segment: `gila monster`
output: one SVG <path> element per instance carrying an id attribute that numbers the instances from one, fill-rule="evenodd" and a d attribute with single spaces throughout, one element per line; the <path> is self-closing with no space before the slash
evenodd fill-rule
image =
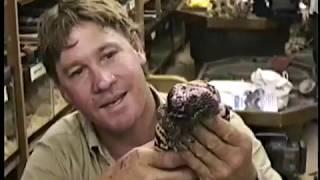
<path id="1" fill-rule="evenodd" d="M 229 120 L 230 118 L 230 108 L 224 105 L 222 105 L 219 94 L 215 87 L 203 81 L 198 80 L 185 83 L 176 84 L 169 92 L 167 98 L 167 103 L 161 106 L 158 110 L 158 118 L 159 120 L 156 126 L 155 135 L 155 146 L 157 150 L 168 151 L 174 151 L 176 152 L 186 150 L 186 144 L 194 142 L 190 134 L 194 127 L 207 120 L 213 120 L 216 115 L 221 115 L 224 119 Z"/>

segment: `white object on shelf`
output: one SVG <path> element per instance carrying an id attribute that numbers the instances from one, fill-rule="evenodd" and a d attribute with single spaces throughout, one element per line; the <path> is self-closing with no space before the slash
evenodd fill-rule
<path id="1" fill-rule="evenodd" d="M 237 110 L 244 110 L 245 108 L 245 100 L 243 96 L 244 95 L 246 91 L 252 91 L 256 88 L 255 87 L 254 85 L 248 82 L 242 81 L 238 81 L 220 80 L 214 80 L 209 82 L 209 84 L 214 86 L 218 91 L 220 95 L 222 103 L 227 105 L 231 107 L 232 109 Z"/>
<path id="2" fill-rule="evenodd" d="M 287 107 L 289 100 L 289 95 L 293 87 L 292 83 L 288 80 L 288 75 L 285 71 L 282 76 L 279 74 L 272 70 L 266 69 L 261 69 L 259 68 L 251 74 L 251 80 L 253 84 L 254 84 L 258 87 L 260 87 L 267 91 L 271 94 L 277 98 L 277 105 L 279 110 L 284 108 Z"/>
<path id="3" fill-rule="evenodd" d="M 8 87 L 4 86 L 4 102 L 7 102 L 8 101 L 8 97 L 7 88 Z"/>
<path id="4" fill-rule="evenodd" d="M 130 11 L 131 10 L 135 8 L 135 0 L 129 0 L 128 4 L 127 5 Z"/>
<path id="5" fill-rule="evenodd" d="M 259 111 L 270 112 L 278 112 L 277 97 L 265 89 L 259 89 L 255 84 L 248 82 L 243 81 L 221 80 L 215 80 L 208 83 L 214 86 L 218 91 L 220 95 L 222 103 L 228 105 L 234 110 L 238 111 L 251 110 L 255 109 Z M 251 92 L 250 96 L 247 92 Z"/>
<path id="6" fill-rule="evenodd" d="M 46 72 L 44 65 L 41 63 L 39 63 L 35 65 L 30 68 L 30 77 L 32 82 L 45 74 Z"/>

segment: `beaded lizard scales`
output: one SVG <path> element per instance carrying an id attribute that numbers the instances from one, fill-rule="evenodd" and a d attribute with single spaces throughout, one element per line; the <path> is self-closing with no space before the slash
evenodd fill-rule
<path id="1" fill-rule="evenodd" d="M 207 120 L 213 120 L 216 115 L 222 115 L 223 119 L 230 120 L 230 108 L 221 104 L 220 97 L 218 92 L 215 87 L 203 81 L 198 80 L 196 81 L 176 84 L 169 92 L 167 98 L 167 103 L 159 108 L 158 114 L 159 116 L 159 121 L 156 126 L 155 145 L 156 149 L 166 151 L 182 151 L 186 148 L 186 144 L 191 143 L 193 141 L 190 134 L 194 127 Z"/>

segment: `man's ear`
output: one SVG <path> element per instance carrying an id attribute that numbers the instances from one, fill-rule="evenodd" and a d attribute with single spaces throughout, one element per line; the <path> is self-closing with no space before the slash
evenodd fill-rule
<path id="1" fill-rule="evenodd" d="M 59 89 L 60 93 L 65 100 L 68 104 L 71 104 L 71 101 L 69 96 L 68 95 L 68 94 L 62 86 L 58 84 L 54 85 Z"/>
<path id="2" fill-rule="evenodd" d="M 136 51 L 136 52 L 140 58 L 138 58 L 142 61 L 140 62 L 142 65 L 146 63 L 146 55 L 144 49 L 144 44 L 141 39 L 139 35 L 138 36 L 138 32 L 134 31 L 132 32 L 131 33 L 131 43 L 134 48 Z"/>
<path id="3" fill-rule="evenodd" d="M 146 55 L 144 51 L 145 50 L 141 51 L 137 51 L 137 53 L 140 58 L 139 59 L 141 60 L 140 63 L 142 65 L 146 64 Z"/>

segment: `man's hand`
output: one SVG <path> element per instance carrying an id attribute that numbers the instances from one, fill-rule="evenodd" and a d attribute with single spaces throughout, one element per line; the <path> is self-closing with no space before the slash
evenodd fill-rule
<path id="1" fill-rule="evenodd" d="M 218 117 L 213 121 L 207 122 L 196 128 L 192 135 L 196 141 L 188 146 L 189 151 L 183 152 L 182 156 L 186 160 L 188 164 L 197 174 L 201 180 L 252 180 L 256 179 L 257 175 L 255 168 L 252 161 L 252 144 L 250 139 L 247 135 L 240 132 L 229 124 L 227 121 L 219 117 Z"/>
<path id="2" fill-rule="evenodd" d="M 153 142 L 144 146 L 134 149 L 127 153 L 124 157 L 119 160 L 113 165 L 110 168 L 106 173 L 101 179 L 108 180 L 123 180 L 125 179 L 136 180 L 195 180 L 196 176 L 190 168 L 188 168 L 186 163 L 180 155 L 176 153 L 172 152 L 159 152 L 153 149 Z"/>

